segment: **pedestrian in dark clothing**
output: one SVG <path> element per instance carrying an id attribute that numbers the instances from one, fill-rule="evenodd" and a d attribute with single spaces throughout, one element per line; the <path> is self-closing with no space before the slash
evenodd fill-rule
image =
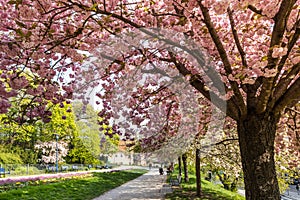
<path id="1" fill-rule="evenodd" d="M 162 166 L 161 168 L 160 166 L 159 171 L 160 175 L 163 175 L 164 174 Z"/>

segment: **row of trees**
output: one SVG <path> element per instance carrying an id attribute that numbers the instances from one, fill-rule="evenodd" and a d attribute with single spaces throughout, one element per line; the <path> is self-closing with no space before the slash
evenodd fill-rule
<path id="1" fill-rule="evenodd" d="M 222 140 L 214 144 L 208 152 L 204 148 L 197 148 L 197 141 L 191 145 L 190 149 L 182 155 L 178 157 L 178 161 L 179 175 L 184 175 L 184 181 L 188 183 L 188 172 L 187 163 L 194 166 L 189 171 L 197 175 L 197 194 L 201 196 L 201 174 L 205 173 L 205 179 L 208 180 L 217 179 L 221 181 L 225 189 L 235 191 L 238 185 L 241 185 L 243 178 L 243 174 L 240 153 L 238 147 L 238 143 L 236 131 L 236 128 L 228 127 L 227 133 Z M 290 122 L 287 124 L 282 122 L 278 129 L 285 132 L 278 132 L 277 135 L 276 146 L 277 148 L 275 156 L 276 166 L 276 171 L 278 179 L 280 191 L 282 194 L 292 182 L 293 178 L 299 178 L 299 167 L 297 163 L 299 163 L 299 157 L 293 155 L 298 153 L 294 148 L 286 148 L 285 145 L 293 145 L 294 142 L 298 143 L 299 139 L 293 139 L 294 134 L 298 135 L 298 132 L 294 129 L 299 125 L 300 116 L 296 114 L 298 110 L 293 110 L 293 112 L 287 111 L 290 114 L 285 116 L 281 121 L 292 120 L 297 123 Z M 230 119 L 226 123 L 231 126 Z M 294 108 L 299 110 L 299 106 Z M 180 163 L 183 162 L 183 167 Z"/>
<path id="2" fill-rule="evenodd" d="M 178 165 L 179 175 L 184 177 L 183 181 L 188 182 L 188 171 L 196 174 L 197 178 L 197 194 L 201 197 L 201 174 L 206 172 L 207 176 L 204 179 L 211 180 L 209 174 L 217 177 L 226 189 L 235 191 L 239 183 L 240 187 L 244 177 L 242 167 L 240 152 L 238 146 L 238 142 L 236 128 L 229 117 L 225 123 L 223 139 L 209 146 L 201 146 L 200 144 L 203 137 L 198 137 L 199 135 L 195 135 L 195 140 L 183 154 L 178 157 Z M 299 158 L 297 148 L 286 148 L 285 145 L 292 145 L 299 142 L 299 139 L 295 139 L 294 136 L 300 134 L 295 130 L 299 125 L 300 116 L 299 115 L 299 103 L 293 111 L 289 110 L 285 116 L 280 121 L 288 121 L 292 120 L 294 122 L 285 123 L 281 123 L 278 129 L 276 144 L 277 149 L 275 154 L 276 168 L 276 174 L 278 178 L 280 193 L 284 192 L 292 182 L 292 178 L 299 178 Z M 163 151 L 177 151 L 177 148 L 170 149 L 171 145 L 165 145 L 168 147 Z M 148 151 L 149 147 L 141 150 Z M 140 142 L 136 144 L 140 147 Z M 193 166 L 188 169 L 188 165 Z M 210 151 L 206 151 L 208 147 Z"/>

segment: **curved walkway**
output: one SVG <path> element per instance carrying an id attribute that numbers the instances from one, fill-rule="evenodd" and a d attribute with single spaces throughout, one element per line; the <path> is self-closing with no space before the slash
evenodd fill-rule
<path id="1" fill-rule="evenodd" d="M 172 191 L 171 187 L 167 184 L 166 183 L 166 175 L 159 175 L 158 169 L 154 168 L 147 173 L 114 189 L 109 191 L 98 197 L 92 200 L 160 200 L 164 199 L 165 194 L 171 192 L 173 192 Z"/>

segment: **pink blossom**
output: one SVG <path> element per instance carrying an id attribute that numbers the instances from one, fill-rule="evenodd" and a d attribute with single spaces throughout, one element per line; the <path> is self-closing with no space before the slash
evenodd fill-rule
<path id="1" fill-rule="evenodd" d="M 291 62 L 294 64 L 296 64 L 300 63 L 300 55 L 296 55 L 295 57 L 291 58 Z"/>
<path id="2" fill-rule="evenodd" d="M 280 47 L 274 47 L 273 50 L 272 57 L 274 58 L 278 58 L 287 54 L 287 48 L 285 47 L 286 48 Z"/>

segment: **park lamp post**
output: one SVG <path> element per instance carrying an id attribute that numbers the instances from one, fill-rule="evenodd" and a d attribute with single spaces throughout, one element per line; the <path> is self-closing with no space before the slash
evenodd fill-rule
<path id="1" fill-rule="evenodd" d="M 59 137 L 58 134 L 55 134 L 56 142 L 56 174 L 58 171 L 58 141 Z"/>

